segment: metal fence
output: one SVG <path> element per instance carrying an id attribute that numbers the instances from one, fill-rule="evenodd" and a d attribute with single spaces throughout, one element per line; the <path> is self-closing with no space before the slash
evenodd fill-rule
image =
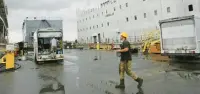
<path id="1" fill-rule="evenodd" d="M 142 35 L 140 36 L 129 36 L 127 40 L 131 43 L 141 43 L 145 41 L 150 39 L 155 40 L 161 38 L 157 35 L 151 36 L 152 37 L 148 36 Z M 120 39 L 118 38 L 102 38 L 101 41 L 101 43 L 108 43 L 106 44 L 113 43 L 121 43 Z M 80 38 L 79 43 L 94 43 L 94 40 L 90 39 L 87 40 L 81 39 Z"/>

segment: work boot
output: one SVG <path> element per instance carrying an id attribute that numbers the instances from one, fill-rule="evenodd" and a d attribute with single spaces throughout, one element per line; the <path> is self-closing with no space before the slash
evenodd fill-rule
<path id="1" fill-rule="evenodd" d="M 115 88 L 125 88 L 124 79 L 122 79 L 121 81 L 120 79 L 120 84 L 115 86 Z"/>
<path id="2" fill-rule="evenodd" d="M 138 77 L 135 81 L 138 82 L 138 86 L 136 87 L 141 88 L 143 83 L 143 79 Z"/>

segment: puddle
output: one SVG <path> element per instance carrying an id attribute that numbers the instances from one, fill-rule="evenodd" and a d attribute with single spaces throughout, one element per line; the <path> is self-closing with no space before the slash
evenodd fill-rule
<path id="1" fill-rule="evenodd" d="M 186 80 L 199 80 L 200 82 L 200 71 L 190 71 L 182 69 L 173 69 L 169 70 L 165 70 L 166 73 L 169 73 L 176 74 L 182 78 Z"/>
<path id="2" fill-rule="evenodd" d="M 115 88 L 115 85 L 118 85 L 119 83 L 115 81 L 110 80 L 108 81 L 104 81 L 102 79 L 98 85 L 96 85 L 92 83 L 88 83 L 86 84 L 87 86 L 100 91 L 104 93 L 101 94 L 144 94 L 143 89 L 144 88 L 139 88 L 131 90 L 128 91 L 128 93 L 125 89 Z"/>
<path id="3" fill-rule="evenodd" d="M 44 83 L 42 84 L 41 82 L 42 87 L 39 93 L 40 94 L 65 94 L 65 90 L 64 85 L 61 84 L 56 78 L 49 76 L 43 75 L 38 76 L 41 78 L 39 79 L 42 79 Z"/>
<path id="4" fill-rule="evenodd" d="M 183 62 L 185 63 L 181 62 L 170 62 L 167 69 L 166 68 L 165 73 L 169 73 L 173 75 L 177 75 L 181 78 L 187 80 L 193 80 L 200 81 L 200 64 L 198 63 L 191 63 Z"/>
<path id="5" fill-rule="evenodd" d="M 65 60 L 63 64 L 65 66 L 75 65 L 75 63 L 71 62 Z"/>
<path id="6" fill-rule="evenodd" d="M 69 60 L 75 61 L 79 60 L 78 56 L 65 55 L 64 56 L 65 61 L 66 59 Z"/>
<path id="7" fill-rule="evenodd" d="M 169 62 L 171 60 L 166 56 L 162 56 L 159 54 L 149 54 L 145 55 L 141 55 L 142 58 L 143 56 L 143 60 L 150 60 L 160 62 Z"/>
<path id="8" fill-rule="evenodd" d="M 57 81 L 56 78 L 55 78 L 51 76 L 41 75 L 39 76 L 41 80 L 42 78 L 44 81 L 47 80 L 53 80 Z"/>
<path id="9" fill-rule="evenodd" d="M 120 83 L 110 80 L 108 82 L 115 85 L 119 84 Z"/>
<path id="10" fill-rule="evenodd" d="M 44 87 L 40 90 L 39 94 L 65 94 L 65 92 L 64 85 L 63 85 L 59 83 L 53 83 L 55 84 L 51 84 Z"/>
<path id="11" fill-rule="evenodd" d="M 166 73 L 171 72 L 183 71 L 185 70 L 179 69 L 172 69 L 170 70 L 165 70 Z"/>
<path id="12" fill-rule="evenodd" d="M 86 85 L 94 89 L 98 90 L 105 93 L 102 94 L 116 94 L 107 89 L 102 89 L 104 88 L 99 87 L 99 85 L 91 84 L 92 83 L 87 83 Z"/>
<path id="13" fill-rule="evenodd" d="M 79 68 L 76 63 L 71 62 L 67 61 L 64 61 L 63 66 L 64 64 L 64 70 L 65 72 L 69 72 L 78 73 L 79 72 Z"/>
<path id="14" fill-rule="evenodd" d="M 182 78 L 188 80 L 196 80 L 200 81 L 200 73 L 190 72 L 178 72 L 177 74 Z"/>
<path id="15" fill-rule="evenodd" d="M 69 67 L 65 67 L 64 70 L 66 72 L 78 73 L 79 71 L 79 67 L 75 66 L 71 66 Z"/>
<path id="16" fill-rule="evenodd" d="M 33 70 L 38 70 L 40 68 L 36 67 L 38 68 L 29 68 Z"/>

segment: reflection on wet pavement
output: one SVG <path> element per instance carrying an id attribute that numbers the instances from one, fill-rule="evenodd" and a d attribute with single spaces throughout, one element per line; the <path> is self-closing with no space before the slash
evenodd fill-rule
<path id="1" fill-rule="evenodd" d="M 10 73 L 6 73 L 0 76 L 0 90 L 2 94 L 199 94 L 200 80 L 200 63 L 185 63 L 173 62 L 168 59 L 168 57 L 164 57 L 159 55 L 150 55 L 134 54 L 133 59 L 132 70 L 136 72 L 140 76 L 144 77 L 144 85 L 142 89 L 137 89 L 137 83 L 127 76 L 125 77 L 126 89 L 123 90 L 115 88 L 115 85 L 119 84 L 119 78 L 118 69 L 119 59 L 114 52 L 104 51 L 99 52 L 88 50 L 81 50 L 83 51 L 75 50 L 65 50 L 65 58 L 64 62 L 60 63 L 54 63 L 56 62 L 40 65 L 36 65 L 31 61 L 20 61 L 20 64 L 22 64 L 22 68 L 16 72 Z M 93 61 L 94 56 L 97 56 L 99 58 L 97 61 Z M 179 87 L 181 89 L 173 88 L 175 87 Z M 8 78 L 12 78 L 12 80 L 8 80 Z M 31 60 L 31 55 L 29 55 L 29 56 Z M 29 89 L 23 89 L 28 88 Z"/>
<path id="2" fill-rule="evenodd" d="M 54 83 L 56 84 L 51 84 L 47 86 L 42 88 L 39 93 L 40 94 L 66 94 L 65 91 L 64 86 L 59 83 Z"/>
<path id="3" fill-rule="evenodd" d="M 59 74 L 55 72 L 57 71 L 53 68 L 45 70 L 43 70 L 41 69 L 39 73 L 39 79 L 41 79 L 40 83 L 42 87 L 42 88 L 39 93 L 40 94 L 65 94 L 65 90 L 64 85 L 61 84 L 56 77 L 58 77 Z M 52 73 L 53 71 L 53 76 L 50 72 L 49 74 L 48 72 L 50 69 Z"/>
<path id="4" fill-rule="evenodd" d="M 143 59 L 146 60 L 150 60 L 160 62 L 169 62 L 171 60 L 166 56 L 162 56 L 159 54 L 146 54 L 148 55 L 143 55 Z"/>

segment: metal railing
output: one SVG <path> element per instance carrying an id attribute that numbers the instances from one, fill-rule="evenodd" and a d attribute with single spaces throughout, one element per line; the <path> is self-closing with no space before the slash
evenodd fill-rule
<path id="1" fill-rule="evenodd" d="M 129 42 L 132 43 L 141 43 L 147 40 L 151 39 L 156 40 L 160 38 L 159 36 L 155 36 L 151 37 L 147 36 L 130 36 L 128 39 Z M 104 44 L 106 43 L 108 44 L 115 43 L 120 43 L 122 42 L 118 39 L 108 38 L 103 38 L 102 40 L 101 38 L 101 43 L 105 43 Z M 94 43 L 94 41 L 92 40 L 87 40 L 81 39 L 83 40 L 79 40 L 79 43 Z"/>

